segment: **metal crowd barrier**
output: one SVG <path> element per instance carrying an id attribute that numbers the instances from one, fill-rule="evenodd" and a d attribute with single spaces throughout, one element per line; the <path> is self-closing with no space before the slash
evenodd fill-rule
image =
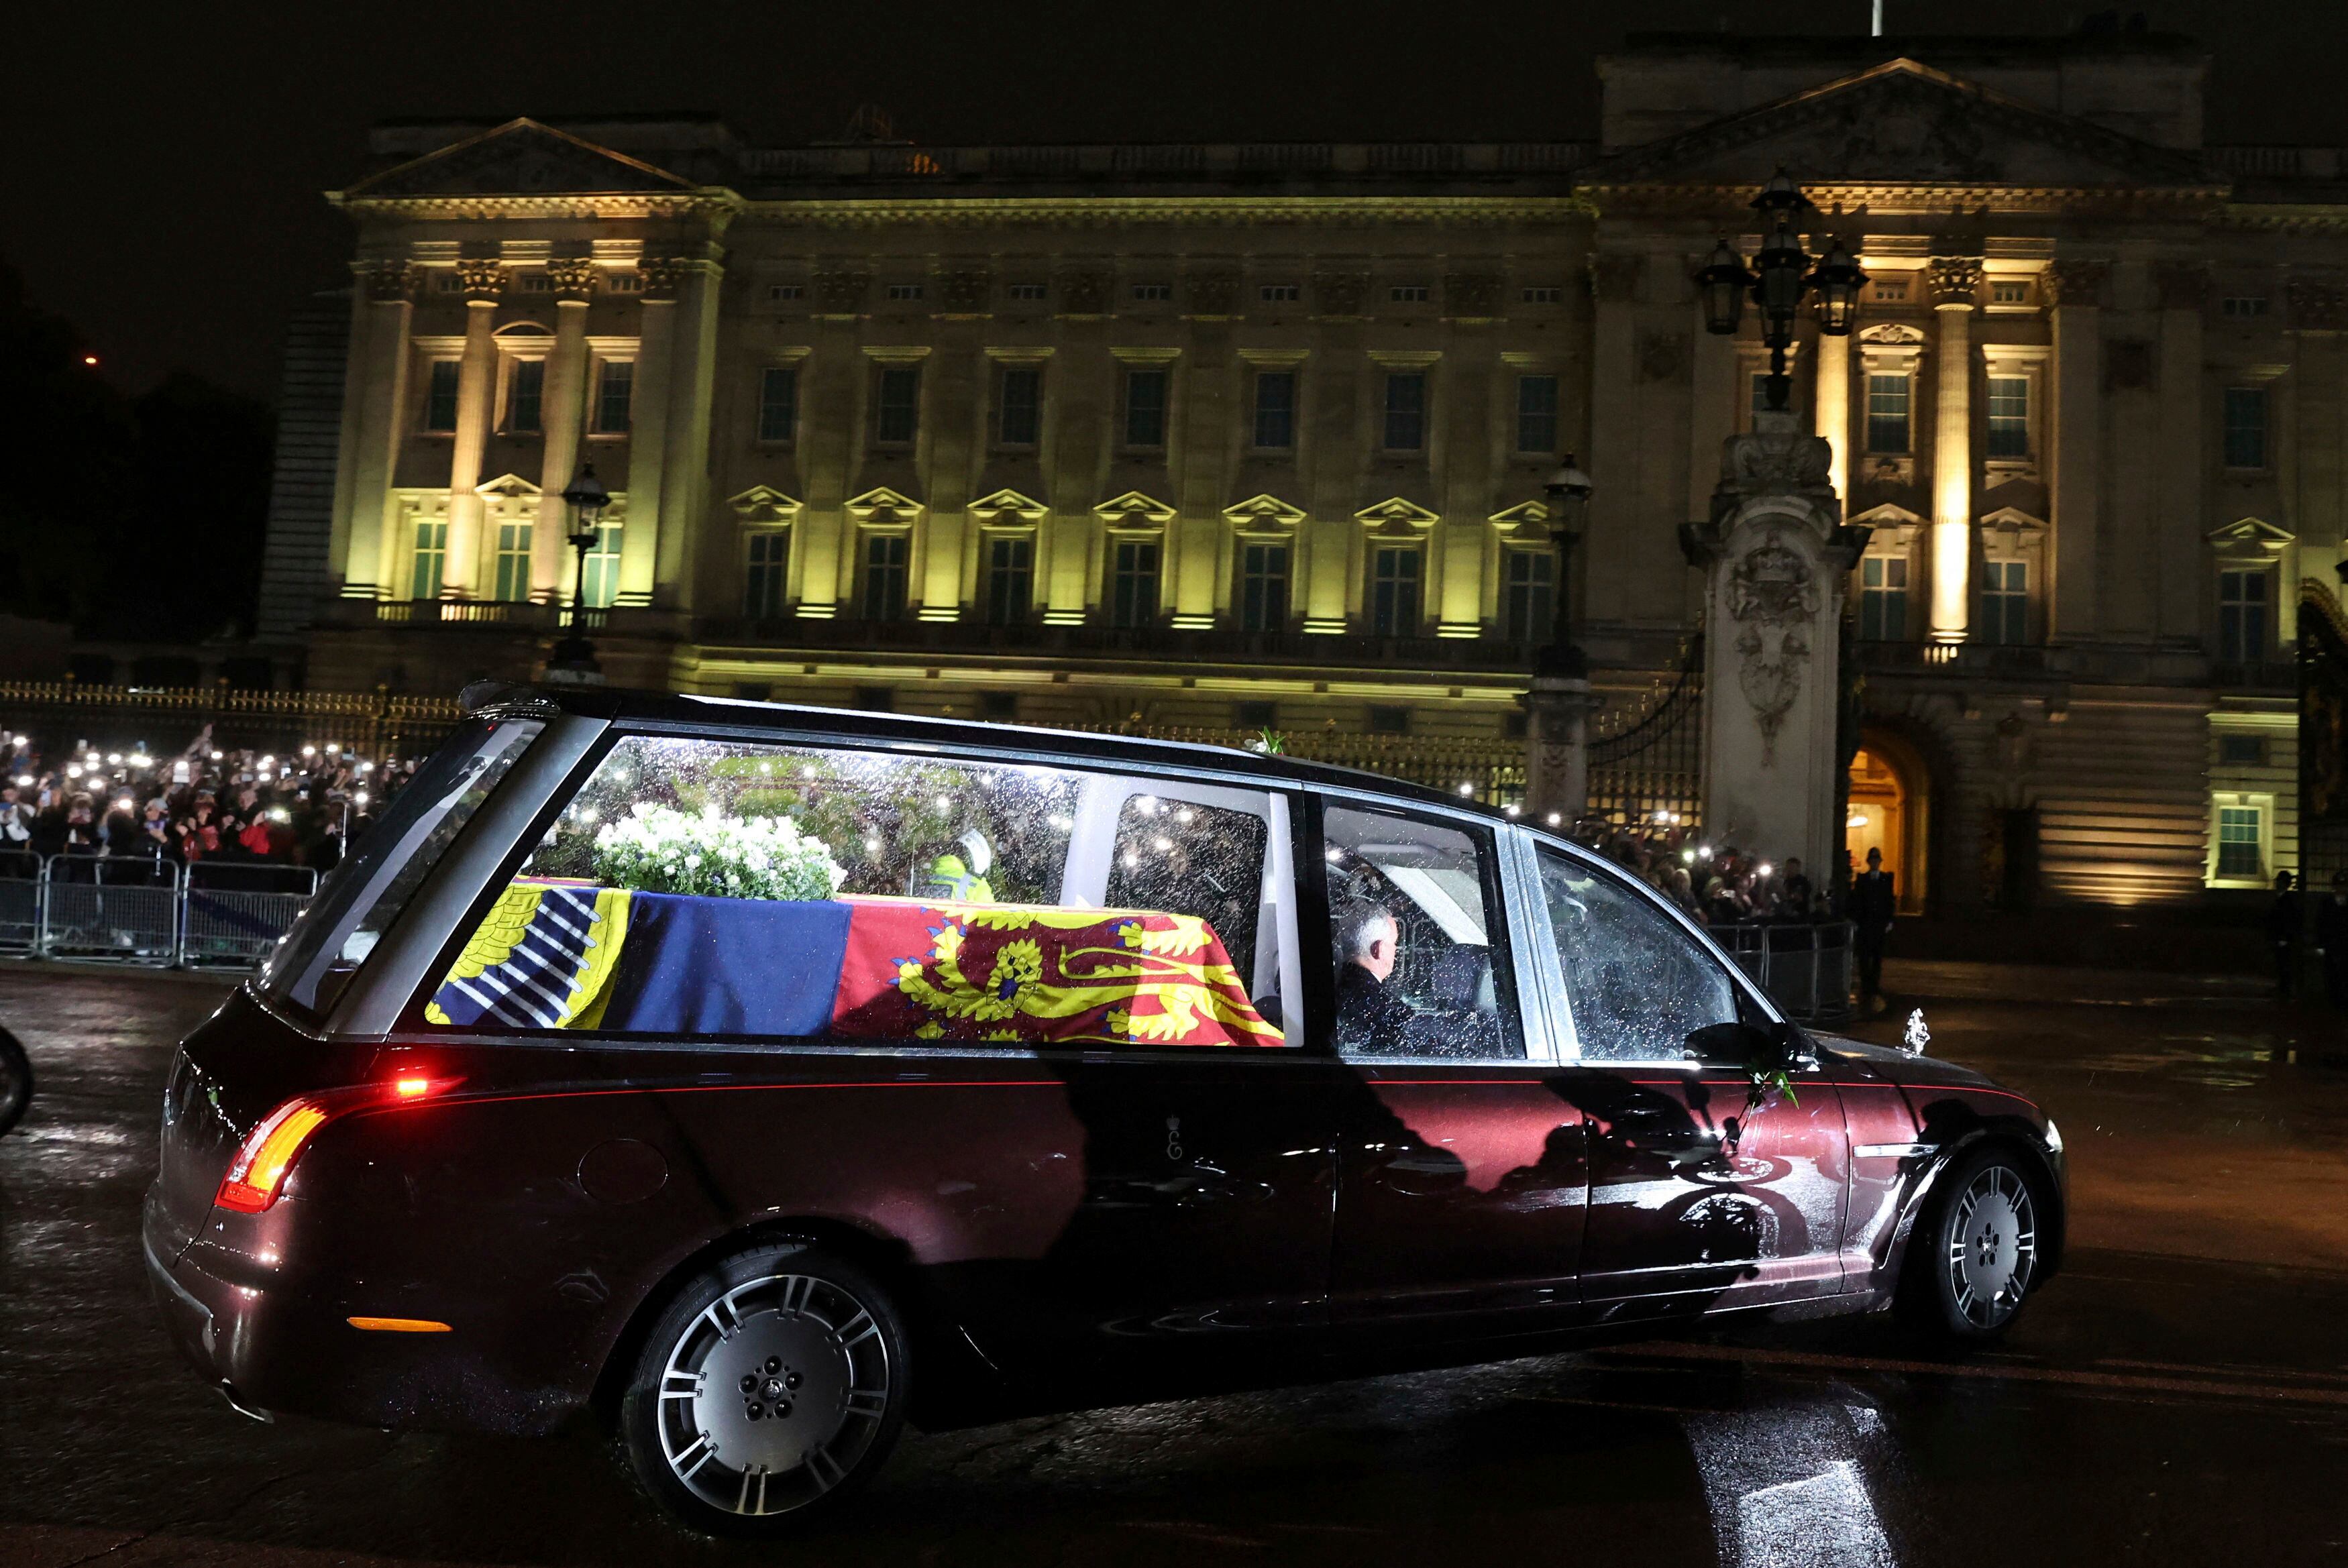
<path id="1" fill-rule="evenodd" d="M 1708 927 L 1748 976 L 1791 1017 L 1801 1022 L 1827 1024 L 1846 1021 L 1851 1014 L 1850 990 L 1853 978 L 1852 924 L 1847 920 L 1816 924 L 1756 922 Z"/>
<path id="2" fill-rule="evenodd" d="M 252 968 L 268 955 L 315 890 L 318 874 L 313 869 L 265 863 L 201 862 L 189 867 L 167 859 L 61 855 L 46 857 L 0 852 L 0 956 L 111 962 L 158 968 L 210 967 Z"/>

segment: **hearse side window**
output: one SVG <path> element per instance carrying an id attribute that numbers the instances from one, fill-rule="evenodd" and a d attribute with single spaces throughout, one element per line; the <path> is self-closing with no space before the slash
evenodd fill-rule
<path id="1" fill-rule="evenodd" d="M 424 1024 L 493 1032 L 576 1030 L 674 1038 L 1157 1047 L 1277 1047 L 1292 1042 L 1293 938 L 1286 800 L 1270 794 L 1057 767 L 721 740 L 635 736 L 617 743 L 530 853 L 423 1003 Z"/>
<path id="2" fill-rule="evenodd" d="M 1686 1058 L 1688 1036 L 1704 1027 L 1738 1020 L 1737 992 L 1721 964 L 1653 904 L 1603 873 L 1546 847 L 1539 852 L 1541 886 L 1558 947 L 1565 995 L 1581 1058 L 1593 1060 L 1676 1061 Z"/>
<path id="3" fill-rule="evenodd" d="M 470 722 L 451 737 L 396 794 L 381 817 L 338 866 L 271 958 L 256 987 L 265 999 L 315 1019 L 327 1011 L 443 855 L 545 726 L 537 721 Z"/>
<path id="4" fill-rule="evenodd" d="M 1525 1050 L 1508 971 L 1492 842 L 1488 833 L 1416 816 L 1331 804 L 1323 814 L 1323 838 L 1337 983 L 1336 1042 L 1348 1058 L 1388 1056 L 1479 1060 L 1524 1058 Z"/>

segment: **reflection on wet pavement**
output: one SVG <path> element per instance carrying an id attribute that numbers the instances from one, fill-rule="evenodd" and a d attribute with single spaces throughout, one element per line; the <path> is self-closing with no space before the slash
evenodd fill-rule
<path id="1" fill-rule="evenodd" d="M 2312 1564 L 2348 1562 L 2338 1487 L 2348 1452 L 2348 1075 L 2311 1060 L 2343 1039 L 2337 1023 L 2162 977 L 2166 1007 L 2116 1007 L 2112 984 L 1891 968 L 1902 1010 L 1862 1030 L 1887 1039 L 1915 996 L 1931 1017 L 1936 1050 L 2044 1095 L 2066 1132 L 2075 1171 L 2075 1253 L 2005 1346 L 1962 1359 L 1921 1348 L 1885 1319 L 1725 1329 L 1676 1340 L 994 1424 L 911 1438 L 860 1512 L 783 1550 L 688 1539 L 649 1514 L 602 1444 L 590 1438 L 529 1443 L 242 1420 L 179 1366 L 152 1318 L 136 1243 L 137 1201 L 152 1165 L 158 1095 L 170 1040 L 211 1008 L 220 989 L 192 980 L 0 966 L 0 1012 L 44 1069 L 42 1099 L 0 1159 L 0 1565 L 502 1563 L 655 1568 L 673 1563 L 1204 1565 L 1227 1563 L 1705 1565 Z"/>

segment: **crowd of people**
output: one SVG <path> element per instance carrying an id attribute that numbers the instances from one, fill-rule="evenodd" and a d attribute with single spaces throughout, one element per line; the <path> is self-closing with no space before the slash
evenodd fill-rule
<path id="1" fill-rule="evenodd" d="M 186 748 L 171 754 L 151 753 L 145 746 L 107 751 L 80 739 L 68 747 L 46 746 L 32 734 L 0 731 L 0 876 L 33 878 L 46 864 L 53 879 L 115 883 L 174 879 L 184 866 L 191 882 L 217 886 L 276 886 L 305 891 L 311 874 L 329 870 L 388 796 L 414 772 L 415 762 L 377 764 L 337 744 L 306 744 L 286 754 L 216 747 L 208 725 Z"/>
<path id="2" fill-rule="evenodd" d="M 1630 825 L 1593 819 L 1579 824 L 1574 837 L 1617 863 L 1706 926 L 1764 922 L 1807 923 L 1829 917 L 1834 903 L 1832 888 L 1820 888 L 1797 857 L 1776 863 L 1731 844 L 1715 845 L 1702 838 L 1696 829 L 1666 816 L 1651 824 Z"/>

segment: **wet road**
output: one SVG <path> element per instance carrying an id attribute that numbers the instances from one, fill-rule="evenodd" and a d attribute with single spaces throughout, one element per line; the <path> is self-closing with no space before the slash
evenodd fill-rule
<path id="1" fill-rule="evenodd" d="M 860 1515 L 788 1549 L 726 1547 L 683 1536 L 651 1516 L 601 1445 L 386 1435 L 295 1421 L 263 1428 L 234 1416 L 176 1362 L 149 1307 L 136 1240 L 137 1201 L 151 1173 L 159 1088 L 171 1038 L 213 1006 L 221 987 L 196 979 L 0 967 L 0 1013 L 26 1040 L 44 1077 L 32 1117 L 0 1144 L 0 1564 L 580 1563 L 645 1568 L 674 1563 L 1205 1564 L 1228 1563 L 1831 1565 L 2343 1563 L 2348 1549 L 2348 1030 L 2328 1014 L 2283 1012 L 2224 982 L 2042 971 L 2024 984 L 1974 966 L 1891 966 L 1901 1009 L 1858 1031 L 1889 1040 L 1913 1000 L 1927 1007 L 1936 1050 L 2042 1096 L 2065 1129 L 2075 1179 L 2072 1260 L 1998 1352 L 1962 1360 L 1923 1354 L 1882 1320 L 1752 1328 L 1630 1348 L 1014 1422 L 909 1440 Z"/>

